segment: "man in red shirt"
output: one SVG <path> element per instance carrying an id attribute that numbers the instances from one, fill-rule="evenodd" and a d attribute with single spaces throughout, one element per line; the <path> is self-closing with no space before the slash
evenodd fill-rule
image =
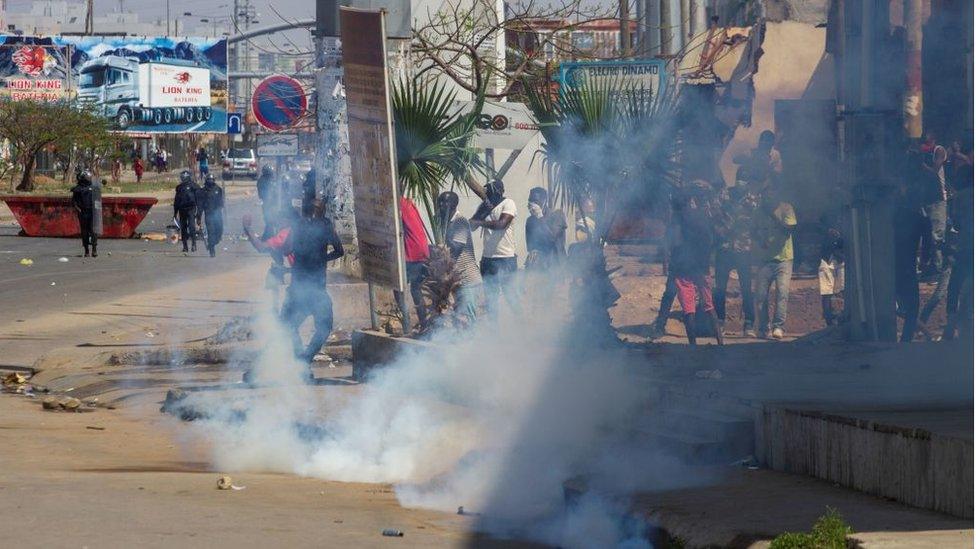
<path id="1" fill-rule="evenodd" d="M 426 325 L 427 313 L 422 291 L 422 286 L 427 274 L 427 268 L 426 264 L 430 254 L 426 228 L 420 215 L 414 203 L 408 198 L 400 196 L 399 205 L 403 229 L 404 247 L 406 266 L 406 276 L 412 298 L 415 305 L 420 326 Z M 401 303 L 402 296 L 400 292 L 394 291 L 397 303 Z M 406 315 L 410 313 L 405 310 L 402 314 Z"/>

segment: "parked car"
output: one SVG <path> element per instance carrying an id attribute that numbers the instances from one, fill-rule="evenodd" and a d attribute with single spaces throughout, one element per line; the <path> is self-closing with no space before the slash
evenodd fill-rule
<path id="1" fill-rule="evenodd" d="M 235 177 L 249 177 L 255 179 L 258 177 L 258 167 L 256 155 L 254 149 L 242 149 L 238 148 L 229 150 L 223 162 L 222 178 L 225 180 Z"/>

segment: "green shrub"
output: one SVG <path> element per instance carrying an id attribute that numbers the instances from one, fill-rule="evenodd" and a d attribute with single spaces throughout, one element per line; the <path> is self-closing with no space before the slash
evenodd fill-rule
<path id="1" fill-rule="evenodd" d="M 843 517 L 834 509 L 828 507 L 826 514 L 818 518 L 810 533 L 804 533 L 788 532 L 776 537 L 770 545 L 770 549 L 845 549 L 848 545 L 847 537 L 853 532 L 852 528 L 844 522 Z"/>

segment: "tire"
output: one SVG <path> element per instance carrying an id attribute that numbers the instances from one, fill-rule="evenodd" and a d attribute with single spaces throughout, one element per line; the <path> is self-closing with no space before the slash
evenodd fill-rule
<path id="1" fill-rule="evenodd" d="M 132 115 L 127 108 L 121 108 L 118 112 L 115 118 L 115 122 L 119 129 L 124 130 L 128 128 L 131 123 L 133 119 Z"/>
<path id="2" fill-rule="evenodd" d="M 187 108 L 186 111 L 185 118 L 188 123 L 194 123 L 196 119 L 196 109 L 191 107 L 192 108 Z"/>
<path id="3" fill-rule="evenodd" d="M 162 110 L 163 116 L 162 114 L 164 124 L 171 124 L 174 118 L 174 114 L 172 109 L 167 108 Z"/>
<path id="4" fill-rule="evenodd" d="M 203 111 L 201 116 L 201 120 L 206 121 L 210 119 L 212 114 L 211 109 L 204 106 Z"/>
<path id="5" fill-rule="evenodd" d="M 152 121 L 154 125 L 158 125 L 162 124 L 163 120 L 163 114 L 162 109 L 155 109 L 151 111 Z"/>

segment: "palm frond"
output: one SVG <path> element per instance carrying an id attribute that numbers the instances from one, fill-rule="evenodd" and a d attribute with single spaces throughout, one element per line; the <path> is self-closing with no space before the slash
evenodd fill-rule
<path id="1" fill-rule="evenodd" d="M 598 208 L 598 233 L 604 236 L 618 209 L 636 192 L 654 192 L 667 186 L 675 176 L 674 160 L 675 138 L 672 124 L 673 94 L 653 96 L 646 89 L 607 79 L 596 82 L 586 80 L 576 86 L 565 86 L 555 95 L 528 82 L 524 82 L 528 103 L 539 124 L 544 140 L 540 153 L 552 194 L 557 203 L 578 209 L 585 199 L 592 199 Z"/>
<path id="2" fill-rule="evenodd" d="M 440 243 L 443 237 L 435 211 L 437 195 L 443 190 L 453 186 L 473 172 L 478 172 L 483 170 L 477 151 L 469 145 L 474 131 L 474 121 L 479 114 L 484 100 L 481 93 L 474 109 L 471 113 L 460 113 L 455 106 L 456 93 L 441 82 L 426 83 L 404 78 L 393 86 L 392 100 L 396 141 L 398 178 L 402 193 L 421 203 L 433 225 L 435 240 Z"/>

